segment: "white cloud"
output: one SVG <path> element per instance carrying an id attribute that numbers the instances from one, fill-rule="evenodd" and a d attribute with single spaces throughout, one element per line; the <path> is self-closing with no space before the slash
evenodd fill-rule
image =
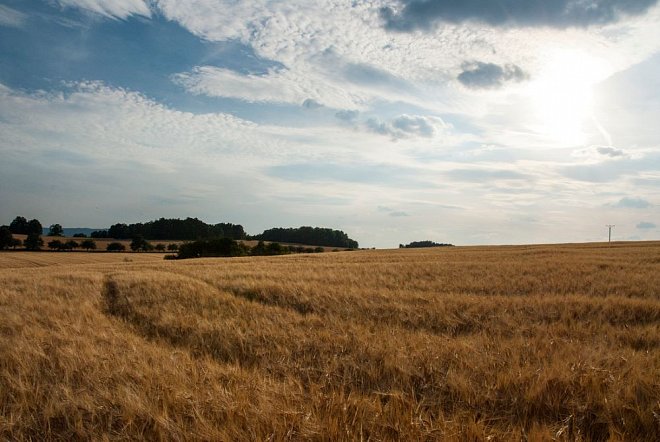
<path id="1" fill-rule="evenodd" d="M 585 143 L 575 146 L 550 141 L 540 133 L 524 83 L 504 82 L 499 90 L 466 90 L 457 80 L 466 61 L 521 68 L 534 81 L 554 49 L 576 49 L 608 63 L 603 78 L 645 59 L 660 48 L 659 9 L 628 21 L 587 29 L 507 29 L 450 24 L 421 34 L 389 33 L 380 24 L 380 0 L 265 1 L 181 0 L 130 1 L 63 0 L 59 3 L 116 19 L 151 15 L 150 6 L 207 41 L 238 40 L 251 46 L 258 57 L 276 61 L 283 67 L 255 76 L 203 64 L 172 78 L 191 93 L 238 99 L 257 104 L 269 102 L 311 106 L 330 117 L 325 125 L 300 128 L 260 125 L 222 113 L 196 114 L 173 110 L 136 93 L 95 83 L 81 84 L 64 93 L 19 93 L 0 85 L 0 145 L 2 149 L 0 209 L 16 211 L 21 207 L 49 207 L 54 214 L 100 220 L 136 221 L 158 216 L 198 216 L 220 221 L 228 214 L 252 231 L 276 225 L 313 224 L 344 228 L 366 245 L 391 245 L 421 239 L 460 243 L 499 242 L 533 242 L 545 237 L 561 241 L 602 239 L 592 232 L 606 222 L 633 228 L 641 212 L 615 208 L 611 203 L 631 194 L 646 202 L 660 199 L 656 183 L 639 191 L 634 179 L 658 180 L 656 174 L 631 160 L 657 143 L 657 93 L 648 89 L 643 128 L 631 106 L 622 111 L 615 101 L 596 109 L 616 148 L 588 148 L 587 156 L 570 156 L 573 151 L 607 143 L 593 126 Z M 365 213 L 379 205 L 397 208 L 388 213 L 413 214 L 410 218 Z M 60 195 L 83 193 L 81 198 L 53 207 Z M 657 206 L 644 207 L 644 216 L 657 216 Z M 415 227 L 397 227 L 414 219 Z M 606 194 L 598 179 L 609 183 Z M 648 82 L 636 80 L 628 89 Z M 268 173 L 279 166 L 280 176 Z M 494 145 L 493 150 L 474 146 Z"/>
<path id="2" fill-rule="evenodd" d="M 310 99 L 319 104 L 331 107 L 340 108 L 353 107 L 361 100 L 348 91 L 322 81 L 312 72 L 304 73 L 287 69 L 272 69 L 265 75 L 243 75 L 227 69 L 207 66 L 195 68 L 192 72 L 178 74 L 173 77 L 174 81 L 183 86 L 192 93 L 212 96 L 236 98 L 251 102 L 271 102 L 301 105 Z"/>
<path id="3" fill-rule="evenodd" d="M 650 55 L 658 48 L 657 41 L 649 38 L 658 34 L 657 23 L 660 8 L 655 8 L 650 14 L 620 23 L 615 23 L 595 30 L 571 29 L 560 31 L 533 28 L 504 30 L 495 28 L 446 25 L 431 32 L 413 35 L 388 33 L 380 25 L 379 9 L 381 2 L 370 0 L 347 2 L 339 0 L 324 0 L 312 3 L 301 0 L 240 2 L 201 0 L 159 0 L 157 4 L 167 18 L 178 21 L 192 32 L 207 39 L 219 41 L 231 39 L 238 39 L 252 45 L 260 56 L 280 61 L 291 69 L 306 64 L 314 64 L 318 57 L 331 52 L 345 62 L 362 63 L 378 67 L 406 79 L 434 82 L 446 75 L 454 77 L 466 59 L 497 63 L 509 62 L 517 64 L 533 75 L 546 46 L 575 48 L 575 42 L 580 40 L 580 46 L 596 56 L 603 55 L 617 68 L 625 67 Z"/>
<path id="4" fill-rule="evenodd" d="M 147 1 L 143 0 L 57 0 L 63 7 L 75 7 L 110 18 L 125 19 L 132 15 L 139 15 L 147 17 L 151 16 L 151 12 Z"/>
<path id="5" fill-rule="evenodd" d="M 22 27 L 27 19 L 27 15 L 21 12 L 4 5 L 0 5 L 0 26 L 15 27 Z"/>

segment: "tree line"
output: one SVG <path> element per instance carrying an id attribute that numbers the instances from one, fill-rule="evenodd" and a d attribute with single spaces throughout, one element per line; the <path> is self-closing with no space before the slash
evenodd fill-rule
<path id="1" fill-rule="evenodd" d="M 162 218 L 144 223 L 125 224 L 121 223 L 113 224 L 109 229 L 93 231 L 90 235 L 91 239 L 87 239 L 85 234 L 74 234 L 75 238 L 86 238 L 79 242 L 73 240 L 65 241 L 53 238 L 48 244 L 48 248 L 55 250 L 73 250 L 79 248 L 90 250 L 97 249 L 94 239 L 107 238 L 122 240 L 132 240 L 130 248 L 135 251 L 164 250 L 176 251 L 177 246 L 173 244 L 166 246 L 162 244 L 153 245 L 148 241 L 169 240 L 194 241 L 227 238 L 235 241 L 252 239 L 274 243 L 289 243 L 352 249 L 358 248 L 358 242 L 349 238 L 347 234 L 339 230 L 306 226 L 295 228 L 277 228 L 269 229 L 258 235 L 250 236 L 246 234 L 242 225 L 229 223 L 208 224 L 196 218 L 170 219 Z M 44 230 L 40 222 L 34 219 L 28 221 L 25 217 L 18 216 L 7 226 L 0 226 L 0 249 L 23 247 L 27 250 L 39 250 L 45 245 L 41 237 Z M 60 224 L 52 224 L 48 230 L 48 237 L 62 237 L 64 230 Z M 113 242 L 107 245 L 107 251 L 125 251 L 125 246 L 119 242 Z M 284 250 L 288 253 L 308 252 L 307 248 L 293 247 Z M 259 246 L 254 253 L 250 250 L 249 254 L 267 254 L 273 252 L 263 252 Z M 22 241 L 12 236 L 14 234 L 26 235 L 26 239 Z"/>
<path id="2" fill-rule="evenodd" d="M 323 247 L 284 246 L 276 242 L 266 243 L 260 241 L 253 247 L 241 242 L 228 238 L 215 238 L 213 239 L 201 240 L 185 243 L 180 246 L 178 250 L 178 254 L 168 259 L 183 259 L 205 257 L 228 257 L 251 256 L 270 256 L 297 253 L 319 253 L 324 251 Z"/>
<path id="3" fill-rule="evenodd" d="M 324 228 L 305 226 L 297 228 L 275 228 L 269 229 L 260 234 L 251 236 L 246 233 L 242 225 L 229 223 L 208 224 L 196 218 L 189 218 L 183 219 L 170 219 L 162 218 L 144 223 L 125 224 L 121 223 L 112 225 L 109 229 L 92 232 L 91 237 L 98 238 L 131 239 L 139 235 L 148 240 L 195 240 L 215 238 L 229 238 L 235 240 L 244 240 L 251 239 L 258 240 L 343 248 L 359 248 L 358 242 L 350 238 L 343 231 Z"/>
<path id="4" fill-rule="evenodd" d="M 148 240 L 193 240 L 216 237 L 225 237 L 238 240 L 248 238 L 242 225 L 229 223 L 208 224 L 196 218 L 189 218 L 183 219 L 170 219 L 162 218 L 144 223 L 136 223 L 130 224 L 120 223 L 114 224 L 107 230 L 93 231 L 90 236 L 96 238 L 130 239 L 141 236 Z"/>

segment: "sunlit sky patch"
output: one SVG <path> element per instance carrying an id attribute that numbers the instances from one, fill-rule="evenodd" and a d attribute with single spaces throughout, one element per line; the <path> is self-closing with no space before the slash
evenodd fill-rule
<path id="1" fill-rule="evenodd" d="M 208 222 L 239 222 L 252 234 L 274 226 L 316 225 L 343 229 L 363 246 L 390 247 L 415 240 L 473 244 L 588 241 L 606 239 L 606 224 L 616 224 L 615 239 L 660 239 L 660 7 L 655 0 L 531 1 L 497 0 L 458 2 L 443 0 L 269 1 L 169 0 L 0 0 L 0 223 L 9 223 L 17 214 L 71 227 L 106 227 L 115 222 L 138 222 L 160 217 L 198 217 Z"/>

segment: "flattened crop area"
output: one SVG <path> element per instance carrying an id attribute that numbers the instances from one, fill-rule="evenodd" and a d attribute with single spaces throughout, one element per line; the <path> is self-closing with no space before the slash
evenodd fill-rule
<path id="1" fill-rule="evenodd" d="M 131 262 L 109 261 L 81 265 L 65 262 L 40 268 L 19 268 L 3 253 L 0 274 L 0 438 L 15 440 L 42 439 L 293 440 L 660 440 L 660 243 L 625 243 L 610 248 L 602 245 L 573 245 L 344 252 L 270 257 Z"/>

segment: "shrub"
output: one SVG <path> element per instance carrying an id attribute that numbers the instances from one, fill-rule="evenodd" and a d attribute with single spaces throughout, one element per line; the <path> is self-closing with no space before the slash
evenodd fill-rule
<path id="1" fill-rule="evenodd" d="M 88 251 L 90 250 L 94 250 L 97 248 L 96 243 L 96 242 L 90 239 L 89 239 L 82 241 L 80 245 L 81 247 L 82 248 Z"/>
<path id="2" fill-rule="evenodd" d="M 63 250 L 64 248 L 64 244 L 62 241 L 58 240 L 52 240 L 47 244 L 50 249 L 57 250 Z"/>
<path id="3" fill-rule="evenodd" d="M 107 245 L 106 248 L 107 251 L 115 251 L 113 252 L 125 251 L 126 249 L 125 245 L 121 243 L 117 242 L 112 242 Z"/>
<path id="4" fill-rule="evenodd" d="M 136 235 L 132 240 L 130 246 L 131 250 L 136 251 L 146 251 L 150 249 L 151 245 L 146 241 L 142 235 Z"/>
<path id="5" fill-rule="evenodd" d="M 218 239 L 201 240 L 183 244 L 179 247 L 177 258 L 182 259 L 200 257 L 220 257 L 243 256 L 248 255 L 249 248 L 243 244 L 229 238 L 216 238 Z"/>
<path id="6" fill-rule="evenodd" d="M 71 250 L 75 249 L 79 247 L 79 243 L 74 240 L 70 240 L 65 243 L 64 242 L 63 248 L 67 250 Z"/>

